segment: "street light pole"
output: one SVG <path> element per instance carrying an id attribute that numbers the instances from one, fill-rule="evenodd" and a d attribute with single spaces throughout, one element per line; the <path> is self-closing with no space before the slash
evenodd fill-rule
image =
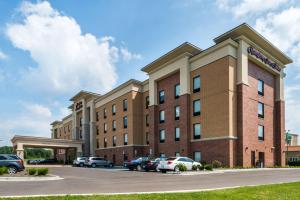
<path id="1" fill-rule="evenodd" d="M 287 145 L 285 146 L 287 146 L 286 155 L 286 164 L 288 164 L 288 147 L 291 141 L 291 138 L 290 131 L 289 129 L 286 133 L 286 139 L 285 137 Z"/>

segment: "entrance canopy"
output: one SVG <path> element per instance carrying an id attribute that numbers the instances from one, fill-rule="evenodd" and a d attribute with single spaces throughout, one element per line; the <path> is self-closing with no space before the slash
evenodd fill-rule
<path id="1" fill-rule="evenodd" d="M 66 151 L 69 149 L 76 149 L 77 154 L 78 156 L 82 155 L 82 147 L 83 141 L 79 140 L 77 140 L 55 139 L 43 137 L 22 136 L 15 135 L 11 140 L 14 150 L 20 158 L 24 159 L 24 148 L 27 147 L 44 148 L 61 149 L 65 149 Z"/>

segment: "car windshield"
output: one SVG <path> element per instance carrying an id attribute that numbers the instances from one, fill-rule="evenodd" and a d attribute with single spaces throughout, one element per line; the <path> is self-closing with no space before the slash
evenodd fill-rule
<path id="1" fill-rule="evenodd" d="M 79 158 L 79 160 L 85 160 L 87 158 Z"/>
<path id="2" fill-rule="evenodd" d="M 171 157 L 166 159 L 167 161 L 171 161 L 177 159 L 175 157 Z"/>

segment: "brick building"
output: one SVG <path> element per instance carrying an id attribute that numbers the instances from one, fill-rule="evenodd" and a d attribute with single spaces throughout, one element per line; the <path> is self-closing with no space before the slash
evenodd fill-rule
<path id="1" fill-rule="evenodd" d="M 161 156 L 188 156 L 200 161 L 212 162 L 217 159 L 227 166 L 255 166 L 259 160 L 264 166 L 285 165 L 284 146 L 285 111 L 284 104 L 284 67 L 293 61 L 258 33 L 245 23 L 213 39 L 216 44 L 204 50 L 186 42 L 177 47 L 146 66 L 141 70 L 149 75 L 149 79 L 142 82 L 135 80 L 130 80 L 107 93 L 102 95 L 84 91 L 79 92 L 71 100 L 72 115 L 61 121 L 53 122 L 52 137 L 57 138 L 68 138 L 67 134 L 60 134 L 66 125 L 72 130 L 69 134 L 72 139 L 84 141 L 83 150 L 85 155 L 96 155 L 106 157 L 119 165 L 125 160 L 142 155 Z"/>

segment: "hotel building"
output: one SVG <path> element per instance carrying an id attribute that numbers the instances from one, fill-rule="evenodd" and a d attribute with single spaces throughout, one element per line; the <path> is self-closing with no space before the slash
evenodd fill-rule
<path id="1" fill-rule="evenodd" d="M 72 114 L 61 121 L 52 122 L 52 138 L 79 140 L 83 140 L 83 154 L 87 156 L 93 155 L 102 156 L 120 165 L 125 160 L 138 156 L 187 156 L 199 161 L 211 162 L 219 159 L 225 166 L 255 166 L 259 160 L 264 166 L 285 165 L 284 142 L 285 121 L 284 84 L 284 67 L 293 61 L 247 24 L 243 24 L 215 38 L 214 45 L 204 50 L 188 42 L 184 43 L 142 68 L 142 72 L 148 73 L 149 79 L 142 82 L 135 80 L 130 80 L 103 95 L 82 91 L 71 98 L 72 103 L 70 107 Z"/>

